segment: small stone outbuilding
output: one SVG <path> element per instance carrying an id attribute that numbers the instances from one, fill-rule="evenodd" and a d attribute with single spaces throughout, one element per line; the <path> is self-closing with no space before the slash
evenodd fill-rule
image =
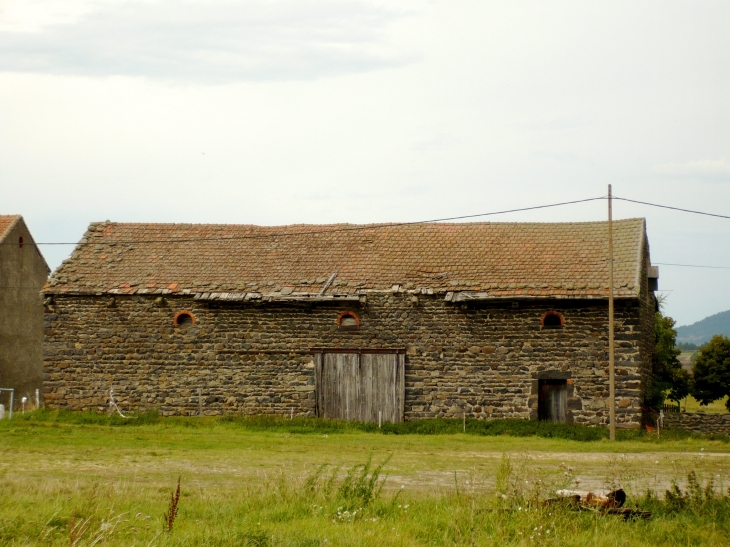
<path id="1" fill-rule="evenodd" d="M 401 225 L 301 225 L 273 227 L 238 225 L 131 224 L 106 222 L 92 224 L 70 257 L 52 276 L 46 286 L 45 389 L 49 407 L 102 411 L 107 408 L 111 388 L 121 409 L 135 412 L 155 408 L 166 415 L 239 413 L 329 417 L 370 421 L 451 417 L 544 419 L 587 424 L 608 423 L 607 223 L 444 223 Z M 644 219 L 628 219 L 614 222 L 616 331 L 617 426 L 640 427 L 643 388 L 650 375 L 654 341 L 653 324 L 656 269 L 651 267 Z"/>
<path id="2" fill-rule="evenodd" d="M 44 309 L 41 296 L 41 291 L 48 277 L 50 270 L 34 241 L 21 215 L 0 215 L 0 388 L 14 388 L 16 405 L 25 395 L 31 403 L 35 402 L 36 389 L 42 388 L 43 372 L 43 325 Z M 0 401 L 7 406 L 9 402 L 8 394 L 2 391 Z"/>

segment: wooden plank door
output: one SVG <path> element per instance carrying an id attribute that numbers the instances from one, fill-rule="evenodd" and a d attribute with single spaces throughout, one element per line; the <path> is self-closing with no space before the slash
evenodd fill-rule
<path id="1" fill-rule="evenodd" d="M 559 422 L 566 422 L 567 396 L 567 384 L 566 380 L 539 380 L 538 410 L 538 415 L 540 420 Z"/>
<path id="2" fill-rule="evenodd" d="M 316 387 L 319 411 L 320 416 L 332 419 L 347 420 L 353 419 L 358 413 L 357 402 L 359 398 L 359 386 L 357 381 L 359 354 L 339 354 L 327 353 L 320 356 L 322 360 L 319 382 Z"/>
<path id="3" fill-rule="evenodd" d="M 392 422 L 402 422 L 404 407 L 404 354 L 380 354 L 362 354 L 362 363 L 363 383 L 366 388 L 363 392 L 363 411 L 359 419 L 368 422 L 377 422 L 379 413 L 382 413 L 382 420 Z"/>
<path id="4" fill-rule="evenodd" d="M 382 421 L 403 422 L 404 402 L 404 355 L 383 353 L 339 353 L 329 352 L 315 355 L 315 368 L 318 416 L 325 418 L 369 422 L 378 422 L 378 412 L 382 412 Z"/>

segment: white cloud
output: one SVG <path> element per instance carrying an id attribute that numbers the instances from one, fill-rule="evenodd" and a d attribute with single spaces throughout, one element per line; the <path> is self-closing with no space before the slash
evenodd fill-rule
<path id="1" fill-rule="evenodd" d="M 709 181 L 725 181 L 730 180 L 730 162 L 725 159 L 719 159 L 717 160 L 700 160 L 681 163 L 666 163 L 655 167 L 654 172 L 661 175 L 679 178 L 690 178 L 703 179 Z"/>
<path id="2" fill-rule="evenodd" d="M 39 32 L 48 27 L 61 24 L 73 24 L 83 17 L 99 9 L 102 2 L 108 2 L 112 0 L 4 0 L 0 5 L 0 32 Z"/>
<path id="3" fill-rule="evenodd" d="M 570 116 L 568 117 L 545 119 L 538 119 L 523 126 L 523 129 L 530 131 L 538 131 L 551 132 L 580 129 L 589 124 L 580 116 Z"/>
<path id="4" fill-rule="evenodd" d="M 134 0 L 0 0 L 0 135 L 0 213 L 22 213 L 39 241 L 77 241 L 89 221 L 218 222 L 266 224 L 407 221 L 517 208 L 605 194 L 608 182 L 621 197 L 720 213 L 730 197 L 728 166 L 730 155 L 730 4 L 725 0 L 659 2 L 577 2 L 571 1 L 455 2 L 447 0 L 210 0 Z M 653 261 L 721 265 L 716 257 L 730 255 L 730 222 L 616 201 L 616 218 L 646 216 Z M 726 270 L 662 267 L 661 289 L 672 289 L 667 310 L 683 325 L 730 307 L 730 286 Z M 595 202 L 487 218 L 502 221 L 580 221 L 606 218 L 605 202 Z M 68 247 L 48 246 L 42 250 L 54 267 L 70 252 Z"/>
<path id="5" fill-rule="evenodd" d="M 388 44 L 383 37 L 388 24 L 402 16 L 392 11 L 356 2 L 338 2 L 331 0 L 300 1 L 296 0 L 231 2 L 219 0 L 203 3 L 164 0 L 157 2 L 126 1 L 119 3 L 78 4 L 75 11 L 58 11 L 55 16 L 35 14 L 35 10 L 6 14 L 7 21 L 0 29 L 0 71 L 99 76 L 122 75 L 210 83 L 223 83 L 240 81 L 308 80 L 329 76 L 363 72 L 406 64 L 412 58 Z"/>

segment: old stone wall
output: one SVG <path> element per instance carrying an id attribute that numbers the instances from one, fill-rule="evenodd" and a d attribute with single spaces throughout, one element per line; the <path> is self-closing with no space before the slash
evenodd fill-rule
<path id="1" fill-rule="evenodd" d="M 397 293 L 369 293 L 365 304 L 324 304 L 301 306 L 266 303 L 203 302 L 189 297 L 115 296 L 56 296 L 46 312 L 45 383 L 47 405 L 62 408 L 104 411 L 112 385 L 119 405 L 126 410 L 159 409 L 164 415 L 197 413 L 199 388 L 203 393 L 205 414 L 244 413 L 315 415 L 313 348 L 407 348 L 405 419 L 461 416 L 462 408 L 473 418 L 537 418 L 537 383 L 540 378 L 566 378 L 569 386 L 569 422 L 604 425 L 608 418 L 607 302 L 603 301 L 510 302 L 455 304 L 444 302 L 443 297 Z M 638 301 L 616 301 L 617 423 L 625 427 L 638 427 L 640 420 L 642 326 Z M 348 308 L 360 317 L 361 327 L 341 331 L 336 318 Z M 548 309 L 561 313 L 566 326 L 553 330 L 541 327 L 541 318 Z M 173 317 L 183 309 L 195 314 L 194 325 L 174 327 Z"/>
<path id="2" fill-rule="evenodd" d="M 730 435 L 730 414 L 716 414 L 696 413 L 674 412 L 666 412 L 664 415 L 664 427 L 668 429 L 680 429 L 696 433 L 705 434 L 720 433 Z"/>

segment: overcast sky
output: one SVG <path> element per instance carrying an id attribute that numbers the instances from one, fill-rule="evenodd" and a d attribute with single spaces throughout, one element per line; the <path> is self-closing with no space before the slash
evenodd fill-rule
<path id="1" fill-rule="evenodd" d="M 464 215 L 606 195 L 609 182 L 618 196 L 730 215 L 730 1 L 496 2 L 420 1 L 386 2 L 314 0 L 222 1 L 0 0 L 0 214 L 22 213 L 37 241 L 78 241 L 90 221 L 197 222 L 268 224 L 409 221 Z M 653 262 L 730 267 L 730 221 L 616 202 L 616 218 L 646 217 Z M 730 308 L 730 270 L 660 266 L 660 287 L 668 291 L 666 311 L 682 325 Z M 606 219 L 605 201 L 491 218 L 503 221 L 574 221 Z M 72 247 L 41 247 L 53 269 L 71 252 Z"/>

